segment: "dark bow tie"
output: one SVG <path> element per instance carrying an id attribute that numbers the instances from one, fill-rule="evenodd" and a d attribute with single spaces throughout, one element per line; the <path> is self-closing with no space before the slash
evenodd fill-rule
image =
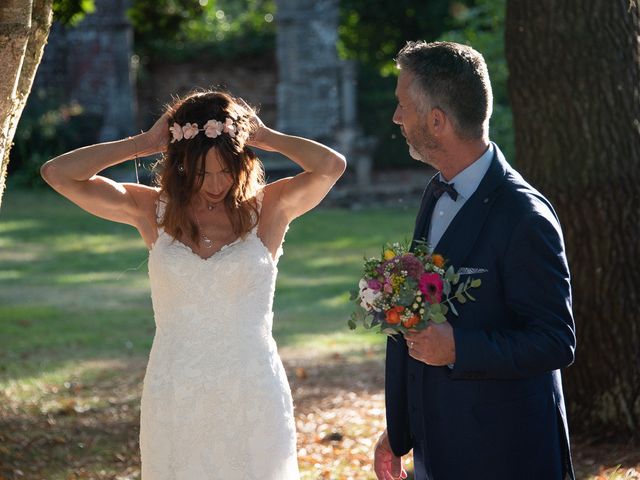
<path id="1" fill-rule="evenodd" d="M 436 178 L 434 178 L 431 183 L 432 192 L 437 200 L 440 196 L 446 192 L 455 202 L 458 196 L 458 192 L 455 189 L 453 184 L 446 183 L 441 181 Z"/>

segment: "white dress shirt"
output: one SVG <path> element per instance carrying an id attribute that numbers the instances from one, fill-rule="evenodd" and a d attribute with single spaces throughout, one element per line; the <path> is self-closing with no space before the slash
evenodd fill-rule
<path id="1" fill-rule="evenodd" d="M 453 185 L 458 194 L 457 198 L 455 201 L 446 193 L 440 196 L 436 203 L 431 219 L 427 242 L 431 249 L 435 248 L 453 219 L 466 202 L 476 190 L 488 170 L 494 155 L 494 146 L 490 143 L 488 149 L 479 158 L 449 181 L 447 182 Z M 438 173 L 438 178 L 443 182 L 447 181 Z"/>

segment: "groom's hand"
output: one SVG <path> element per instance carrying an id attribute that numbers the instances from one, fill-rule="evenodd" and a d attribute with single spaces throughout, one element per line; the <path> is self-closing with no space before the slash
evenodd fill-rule
<path id="1" fill-rule="evenodd" d="M 380 437 L 375 447 L 374 456 L 374 470 L 378 480 L 391 480 L 406 479 L 408 475 L 402 466 L 401 458 L 394 455 L 390 447 L 386 430 Z"/>
<path id="2" fill-rule="evenodd" d="M 410 356 L 417 360 L 429 365 L 436 366 L 441 366 L 454 364 L 456 356 L 453 329 L 450 323 L 446 322 L 439 324 L 429 322 L 428 326 L 423 330 L 419 331 L 412 330 L 404 334 Z"/>

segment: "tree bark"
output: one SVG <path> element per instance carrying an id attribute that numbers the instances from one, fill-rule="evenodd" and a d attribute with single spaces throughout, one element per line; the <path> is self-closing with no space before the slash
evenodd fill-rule
<path id="1" fill-rule="evenodd" d="M 40 63 L 52 21 L 52 0 L 5 0 L 5 6 L 0 8 L 0 171 L 0 207 L 2 202 L 9 159 L 9 153 L 18 123 L 31 89 L 37 68 Z"/>
<path id="2" fill-rule="evenodd" d="M 640 430 L 640 46 L 640 18 L 637 0 L 508 0 L 505 32 L 506 54 L 510 75 L 508 87 L 514 118 L 517 166 L 526 178 L 552 201 L 563 225 L 572 279 L 577 336 L 576 363 L 565 372 L 565 391 L 572 428 L 577 431 L 603 431 L 637 435 Z"/>

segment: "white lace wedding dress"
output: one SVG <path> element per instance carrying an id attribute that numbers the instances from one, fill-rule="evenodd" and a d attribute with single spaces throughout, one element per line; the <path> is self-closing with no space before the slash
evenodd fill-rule
<path id="1" fill-rule="evenodd" d="M 290 387 L 272 335 L 272 306 L 277 270 L 276 263 L 254 230 L 241 239 L 229 245 L 205 260 L 160 229 L 158 238 L 149 254 L 149 270 L 156 329 L 142 392 L 140 437 L 143 480 L 290 480 L 299 478 L 296 454 L 296 436 Z"/>

